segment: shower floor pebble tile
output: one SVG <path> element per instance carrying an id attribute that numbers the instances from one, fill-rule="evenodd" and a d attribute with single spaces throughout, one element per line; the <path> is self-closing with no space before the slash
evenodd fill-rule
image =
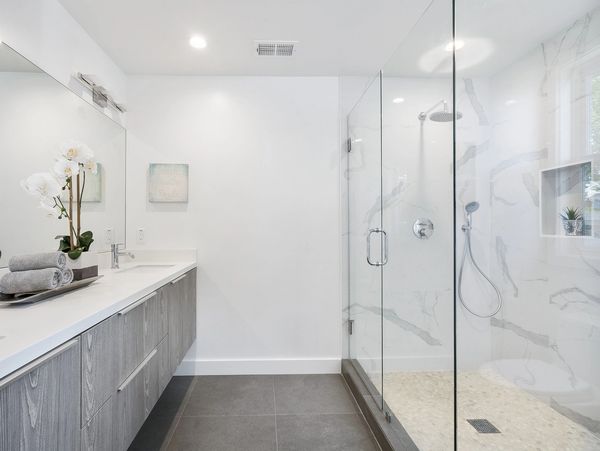
<path id="1" fill-rule="evenodd" d="M 562 415 L 540 400 L 518 388 L 494 381 L 492 376 L 487 377 L 479 373 L 470 372 L 458 374 L 458 449 L 470 451 L 489 450 L 516 451 L 583 451 L 600 450 L 600 439 L 583 427 Z M 440 451 L 453 449 L 453 376 L 451 372 L 406 372 L 385 374 L 384 379 L 385 397 L 388 404 L 421 451 Z M 488 419 L 501 433 L 479 433 L 468 423 L 466 419 Z"/>

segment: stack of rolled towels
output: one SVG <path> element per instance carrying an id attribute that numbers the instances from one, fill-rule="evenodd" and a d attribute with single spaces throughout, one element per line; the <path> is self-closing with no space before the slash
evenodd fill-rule
<path id="1" fill-rule="evenodd" d="M 0 293 L 18 295 L 16 294 L 33 293 L 58 288 L 73 282 L 73 271 L 66 266 L 67 262 L 66 255 L 62 252 L 51 252 L 26 255 L 12 256 L 9 261 L 9 270 L 11 271 L 0 278 Z"/>

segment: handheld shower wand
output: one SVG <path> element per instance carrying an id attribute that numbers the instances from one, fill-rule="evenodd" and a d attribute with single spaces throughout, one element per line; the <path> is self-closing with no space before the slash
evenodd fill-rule
<path id="1" fill-rule="evenodd" d="M 466 223 L 461 228 L 465 234 L 465 244 L 459 272 L 457 289 L 459 300 L 466 310 L 472 314 L 480 318 L 490 318 L 499 312 L 503 304 L 502 295 L 497 287 L 487 275 L 483 272 L 474 259 L 471 246 L 472 214 L 479 209 L 479 203 L 474 201 L 469 203 L 465 206 L 466 218 Z M 493 312 L 489 314 L 480 314 L 471 309 L 467 304 L 462 295 L 462 284 L 464 267 L 467 257 L 469 258 L 473 266 L 479 273 L 490 285 L 495 291 L 497 299 L 497 305 Z"/>

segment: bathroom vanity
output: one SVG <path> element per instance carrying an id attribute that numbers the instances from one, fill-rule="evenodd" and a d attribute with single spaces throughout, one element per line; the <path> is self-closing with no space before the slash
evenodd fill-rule
<path id="1" fill-rule="evenodd" d="M 88 287 L 39 304 L 27 306 L 0 308 L 0 450 L 126 450 L 136 435 L 196 337 L 196 265 L 191 261 L 169 264 L 137 264 L 114 271 L 105 271 L 103 279 Z"/>

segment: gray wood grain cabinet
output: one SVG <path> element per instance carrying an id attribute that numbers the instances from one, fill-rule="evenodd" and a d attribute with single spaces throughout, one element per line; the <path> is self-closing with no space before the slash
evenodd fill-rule
<path id="1" fill-rule="evenodd" d="M 113 418 L 114 412 L 114 397 L 111 396 L 100 408 L 96 413 L 83 427 L 81 433 L 81 451 L 111 451 L 119 449 L 114 444 L 114 422 Z"/>
<path id="2" fill-rule="evenodd" d="M 181 281 L 182 299 L 183 304 L 182 311 L 182 358 L 196 339 L 196 269 L 190 271 L 186 274 L 186 278 Z"/>
<path id="3" fill-rule="evenodd" d="M 90 328 L 78 337 L 62 345 L 0 381 L 0 451 L 54 451 L 84 450 L 89 451 L 123 451 L 127 449 L 161 395 L 196 336 L 196 271 L 192 270 Z"/>
<path id="4" fill-rule="evenodd" d="M 118 450 L 126 450 L 143 424 L 158 399 L 159 394 L 158 381 L 158 352 L 155 348 L 138 367 L 117 389 L 116 400 L 116 425 L 115 429 L 116 433 L 115 442 Z"/>
<path id="5" fill-rule="evenodd" d="M 167 293 L 166 295 L 169 301 L 169 330 L 168 334 L 169 340 L 169 348 L 171 364 L 171 373 L 173 374 L 181 362 L 185 354 L 189 349 L 196 337 L 196 269 L 193 269 L 182 276 L 174 280 L 168 285 L 163 288 Z"/>
<path id="6" fill-rule="evenodd" d="M 119 342 L 118 351 L 119 349 L 119 383 L 125 380 L 146 357 L 158 345 L 158 330 L 157 326 L 158 312 L 158 293 L 155 291 L 122 310 L 117 315 L 117 322 Z"/>
<path id="7" fill-rule="evenodd" d="M 80 449 L 80 345 L 78 337 L 53 350 L 0 381 L 0 450 L 47 451 L 68 451 Z"/>
<path id="8" fill-rule="evenodd" d="M 117 384 L 117 365 L 118 357 L 116 340 L 117 334 L 117 315 L 107 319 L 85 332 L 81 336 L 81 370 L 82 386 L 81 405 L 82 426 L 85 426 L 112 395 Z"/>

